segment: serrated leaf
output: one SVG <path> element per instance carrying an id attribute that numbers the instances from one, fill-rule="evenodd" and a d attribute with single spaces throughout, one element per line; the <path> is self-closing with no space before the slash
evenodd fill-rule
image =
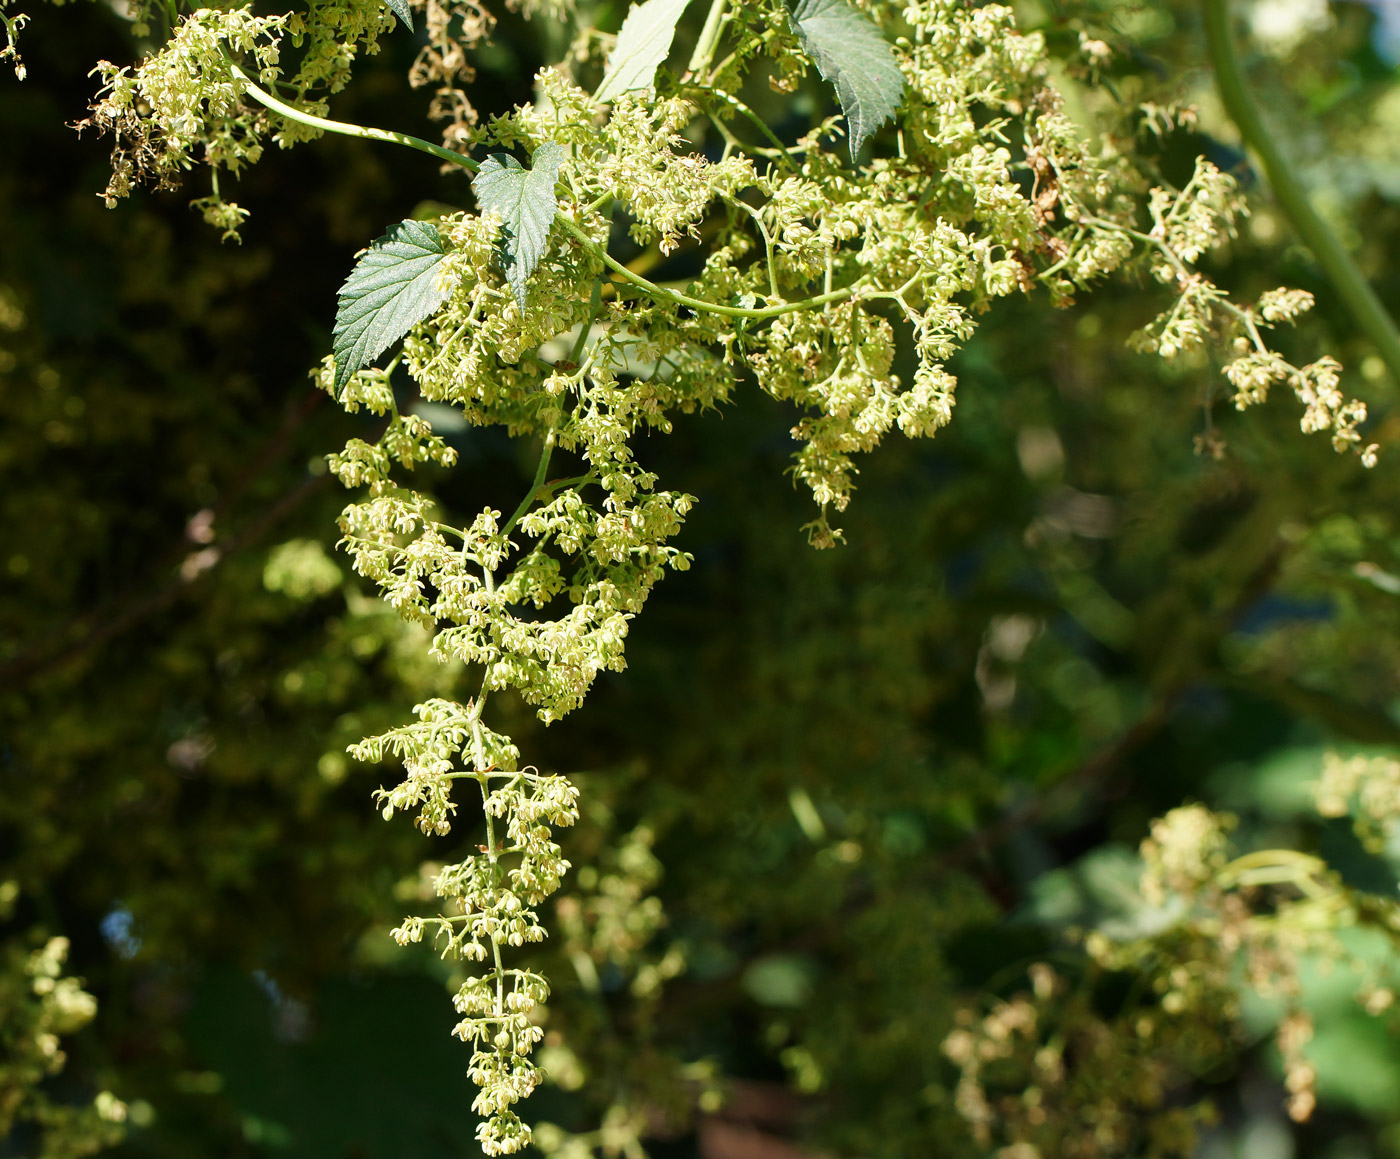
<path id="1" fill-rule="evenodd" d="M 549 230 L 557 208 L 555 187 L 560 167 L 568 152 L 555 142 L 544 142 L 534 152 L 531 169 L 524 168 L 517 159 L 507 154 L 492 154 L 483 161 L 472 183 L 482 212 L 495 212 L 502 220 L 501 265 L 522 309 L 526 301 L 526 281 L 545 253 Z"/>
<path id="2" fill-rule="evenodd" d="M 690 0 L 646 0 L 632 6 L 620 30 L 615 48 L 609 58 L 608 69 L 593 99 L 600 103 L 607 102 L 626 92 L 651 88 L 657 69 L 669 54 L 678 22 Z"/>
<path id="3" fill-rule="evenodd" d="M 337 387 L 441 306 L 448 291 L 437 284 L 438 267 L 446 254 L 435 224 L 405 219 L 374 242 L 357 263 L 340 290 L 333 337 Z"/>
<path id="4" fill-rule="evenodd" d="M 406 0 L 386 0 L 392 13 L 411 31 L 413 27 L 412 15 Z"/>
<path id="5" fill-rule="evenodd" d="M 805 52 L 817 67 L 821 76 L 834 86 L 848 122 L 851 153 L 853 160 L 865 140 L 898 110 L 902 98 L 904 79 L 893 50 L 875 23 L 846 0 L 802 0 L 792 12 L 792 20 Z"/>

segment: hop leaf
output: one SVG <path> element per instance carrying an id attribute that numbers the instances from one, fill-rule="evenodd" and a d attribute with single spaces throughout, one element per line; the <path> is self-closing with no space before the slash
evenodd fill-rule
<path id="1" fill-rule="evenodd" d="M 566 150 L 555 142 L 545 142 L 534 152 L 530 170 L 509 154 L 492 154 L 482 164 L 472 184 L 483 212 L 494 212 L 503 220 L 502 267 L 522 309 L 526 301 L 526 282 L 545 252 L 549 229 L 557 208 L 555 185 Z"/>
<path id="2" fill-rule="evenodd" d="M 850 147 L 853 160 L 865 140 L 897 111 L 902 99 L 904 78 L 893 51 L 873 21 L 845 0 L 801 0 L 791 16 L 804 50 L 823 78 L 834 86 L 849 125 Z"/>
<path id="3" fill-rule="evenodd" d="M 412 16 L 406 0 L 387 0 L 388 6 L 393 14 L 411 31 L 413 27 Z"/>
<path id="4" fill-rule="evenodd" d="M 690 0 L 647 0 L 632 6 L 620 30 L 616 46 L 610 57 L 607 71 L 594 97 L 600 103 L 611 101 L 622 93 L 651 87 L 658 68 L 670 52 L 676 26 Z"/>
<path id="5" fill-rule="evenodd" d="M 374 242 L 358 262 L 340 290 L 333 336 L 337 389 L 345 383 L 350 376 L 407 333 L 410 328 L 436 311 L 449 292 L 437 283 L 437 268 L 446 254 L 436 227 L 431 223 L 406 219 Z"/>

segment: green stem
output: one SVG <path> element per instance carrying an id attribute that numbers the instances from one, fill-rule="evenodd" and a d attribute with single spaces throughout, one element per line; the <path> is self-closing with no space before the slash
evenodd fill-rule
<path id="1" fill-rule="evenodd" d="M 655 297 L 699 311 L 740 318 L 762 320 L 848 298 L 856 291 L 853 286 L 801 301 L 758 309 L 731 307 L 691 298 L 663 288 L 631 272 L 600 248 L 569 218 L 561 213 L 555 217 L 597 259 L 619 276 Z M 479 165 L 471 159 L 416 137 L 401 133 L 326 119 L 301 111 L 281 101 L 258 86 L 238 64 L 229 61 L 234 76 L 243 83 L 246 92 L 269 109 L 299 123 L 325 131 L 354 137 L 404 145 L 431 154 L 476 173 Z"/>
<path id="2" fill-rule="evenodd" d="M 624 280 L 643 290 L 651 296 L 701 312 L 754 320 L 765 320 L 785 314 L 848 299 L 856 293 L 857 286 L 853 285 L 799 301 L 756 309 L 727 306 L 690 297 L 659 286 L 633 273 L 595 244 L 581 228 L 562 213 L 555 219 L 571 233 L 592 256 Z"/>
<path id="3" fill-rule="evenodd" d="M 780 298 L 777 280 L 773 243 L 770 235 L 761 219 L 761 213 L 737 197 L 726 199 L 733 205 L 749 214 L 760 234 L 765 246 L 765 256 L 770 292 L 772 298 Z"/>
<path id="4" fill-rule="evenodd" d="M 791 173 L 799 173 L 799 168 L 790 155 L 787 147 L 768 126 L 749 106 L 732 95 L 716 88 L 711 94 L 719 97 L 746 118 L 776 147 L 777 157 Z"/>
<path id="5" fill-rule="evenodd" d="M 474 173 L 479 169 L 477 163 L 467 157 L 417 137 L 402 133 L 327 119 L 300 110 L 282 101 L 257 85 L 249 75 L 236 63 L 229 60 L 230 69 L 234 77 L 242 82 L 245 91 L 264 106 L 290 120 L 324 131 L 354 137 L 404 145 L 432 155 L 440 159 L 463 167 Z"/>
<path id="6" fill-rule="evenodd" d="M 522 517 L 526 514 L 536 498 L 543 484 L 555 443 L 554 433 L 551 431 L 545 438 L 542 452 L 534 479 L 529 491 L 513 514 L 501 530 L 501 535 L 508 535 Z"/>
<path id="7" fill-rule="evenodd" d="M 595 483 L 599 480 L 596 472 L 590 472 L 583 475 L 557 480 L 544 486 L 539 489 L 539 497 L 551 496 L 558 491 L 570 487 L 581 487 Z"/>
<path id="8" fill-rule="evenodd" d="M 762 49 L 773 39 L 774 30 L 770 28 L 763 33 L 755 40 L 741 41 L 740 45 L 721 61 L 711 72 L 712 77 L 720 76 L 745 50 L 757 51 Z"/>
<path id="9" fill-rule="evenodd" d="M 479 716 L 472 724 L 474 755 L 483 804 L 483 810 L 486 832 L 486 855 L 493 868 L 498 864 L 499 856 L 496 849 L 495 833 L 493 816 L 486 806 L 489 796 L 489 784 L 487 779 Z M 496 986 L 496 1001 L 494 1014 L 497 1019 L 503 1019 L 506 1014 L 504 998 L 504 971 L 499 940 L 493 932 L 490 936 Z"/>
<path id="10" fill-rule="evenodd" d="M 590 298 L 590 305 L 588 317 L 581 325 L 579 333 L 569 355 L 569 361 L 577 366 L 585 348 L 599 307 L 601 303 L 602 279 L 595 279 Z"/>
<path id="11" fill-rule="evenodd" d="M 717 46 L 727 5 L 729 0 L 713 0 L 694 52 L 688 65 L 688 72 L 698 75 L 708 68 Z"/>
<path id="12" fill-rule="evenodd" d="M 739 318 L 763 320 L 849 298 L 857 291 L 854 285 L 796 302 L 754 309 L 727 306 L 692 298 L 661 287 L 631 272 L 594 243 L 585 232 L 562 212 L 555 217 L 594 257 L 620 277 L 652 296 L 699 311 Z M 411 135 L 326 119 L 299 110 L 281 101 L 257 85 L 240 66 L 229 60 L 231 73 L 243 83 L 246 92 L 269 109 L 299 123 L 325 131 L 365 139 L 405 145 L 476 172 L 479 166 L 471 159 Z"/>
<path id="13" fill-rule="evenodd" d="M 1372 340 L 1396 382 L 1400 384 L 1400 331 L 1334 233 L 1313 208 L 1302 185 L 1266 129 L 1246 85 L 1234 50 L 1227 0 L 1204 0 L 1204 20 L 1207 40 L 1223 105 L 1237 126 L 1246 145 L 1258 155 L 1279 204 L 1306 246 L 1310 249 L 1358 328 Z"/>
<path id="14" fill-rule="evenodd" d="M 596 319 L 601 303 L 603 280 L 600 278 L 595 280 L 591 293 L 587 320 L 581 325 L 580 330 L 568 359 L 576 365 L 580 362 L 587 344 L 593 324 Z M 613 204 L 609 204 L 606 219 L 610 225 L 612 218 Z"/>

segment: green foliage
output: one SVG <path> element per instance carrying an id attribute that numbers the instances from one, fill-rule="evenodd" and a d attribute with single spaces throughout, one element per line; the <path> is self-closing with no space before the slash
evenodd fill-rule
<path id="1" fill-rule="evenodd" d="M 373 243 L 339 291 L 334 334 L 337 389 L 343 388 L 349 377 L 403 337 L 413 327 L 437 311 L 448 292 L 439 285 L 438 269 L 446 253 L 434 224 L 405 220 Z"/>
<path id="2" fill-rule="evenodd" d="M 557 207 L 555 187 L 566 154 L 564 148 L 546 140 L 535 149 L 528 170 L 509 154 L 492 154 L 484 160 L 472 184 L 482 211 L 500 217 L 502 234 L 500 245 L 503 269 L 521 310 L 526 309 L 526 283 L 546 252 L 548 235 Z"/>
<path id="3" fill-rule="evenodd" d="M 657 70 L 669 55 L 677 25 L 690 0 L 646 0 L 631 7 L 618 34 L 617 43 L 608 60 L 608 67 L 593 99 L 600 103 L 611 101 L 623 93 L 652 88 Z"/>
<path id="4" fill-rule="evenodd" d="M 833 84 L 849 126 L 851 155 L 853 159 L 867 139 L 899 110 L 905 80 L 897 60 L 878 28 L 869 18 L 844 0 L 802 0 L 793 10 L 792 19 L 805 52 L 814 62 L 823 78 Z"/>

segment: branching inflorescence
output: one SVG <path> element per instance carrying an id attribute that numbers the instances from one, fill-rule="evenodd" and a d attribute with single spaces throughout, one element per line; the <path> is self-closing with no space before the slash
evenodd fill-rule
<path id="1" fill-rule="evenodd" d="M 1156 819 L 1141 847 L 1140 906 L 1133 920 L 1109 919 L 1081 937 L 1091 966 L 1076 983 L 1042 962 L 1030 967 L 1031 990 L 981 1010 L 964 1009 L 943 1050 L 962 1072 L 955 1098 L 979 1141 L 1006 1154 L 1078 1154 L 1104 1158 L 1146 1153 L 1185 1158 L 1197 1152 L 1197 1125 L 1211 1122 L 1215 1111 L 1206 1097 L 1164 1106 L 1164 1091 L 1187 1088 L 1190 1074 L 1206 1071 L 1227 1055 L 1240 1026 L 1241 982 L 1254 994 L 1282 1005 L 1275 1038 L 1283 1069 L 1289 1115 L 1296 1121 L 1308 1120 L 1316 1105 L 1316 1067 L 1306 1054 L 1315 1024 L 1303 997 L 1306 972 L 1342 968 L 1355 977 L 1354 1001 L 1374 1017 L 1394 1006 L 1396 981 L 1389 969 L 1359 947 L 1400 941 L 1400 909 L 1393 900 L 1354 888 L 1317 856 L 1290 849 L 1261 849 L 1232 857 L 1229 837 L 1236 818 L 1190 804 Z M 1318 811 L 1333 817 L 1349 813 L 1351 795 L 1363 785 L 1357 828 L 1368 836 L 1396 821 L 1395 761 L 1329 756 L 1316 789 Z M 1103 1003 L 1095 988 L 1114 975 L 1133 977 L 1138 986 L 1125 1002 Z"/>
<path id="2" fill-rule="evenodd" d="M 635 456 L 639 434 L 669 431 L 677 416 L 721 405 L 747 381 L 796 410 L 793 476 L 811 490 L 819 511 L 806 530 L 817 547 L 841 539 L 830 519 L 850 502 L 859 455 L 893 432 L 928 437 L 951 420 L 957 383 L 947 364 L 996 298 L 1043 289 L 1059 302 L 1129 264 L 1143 265 L 1174 297 L 1140 342 L 1168 359 L 1209 342 L 1238 346 L 1225 371 L 1241 408 L 1286 382 L 1303 401 L 1305 429 L 1330 431 L 1338 447 L 1359 446 L 1364 407 L 1342 396 L 1331 358 L 1295 368 L 1266 345 L 1263 329 L 1308 307 L 1307 294 L 1278 290 L 1251 306 L 1235 305 L 1195 266 L 1226 239 L 1243 207 L 1234 180 L 1203 160 L 1184 189 L 1152 188 L 1120 151 L 1088 141 L 1050 82 L 1044 38 L 1018 31 L 1011 8 L 943 0 L 849 4 L 847 0 L 713 0 L 686 68 L 663 70 L 685 2 L 656 0 L 634 7 L 594 96 L 578 83 L 597 38 L 536 77 L 537 101 L 480 125 L 465 92 L 470 46 L 490 32 L 491 18 L 478 4 L 422 0 L 427 34 L 412 80 L 432 88 L 444 144 L 328 119 L 329 99 L 409 10 L 357 0 L 283 14 L 138 5 L 135 20 L 167 22 L 169 40 L 134 68 L 98 65 L 103 92 L 88 123 L 116 135 L 109 201 L 205 162 L 216 184 L 197 204 L 231 238 L 247 214 L 218 193 L 217 176 L 257 162 L 269 140 L 286 147 L 332 132 L 419 149 L 473 173 L 481 211 L 398 225 L 366 254 L 342 292 L 336 347 L 317 379 L 343 406 L 387 419 L 377 440 L 354 439 L 330 461 L 342 483 L 363 493 L 341 516 L 344 549 L 400 615 L 431 628 L 435 656 L 471 665 L 481 683 L 468 700 L 419 704 L 416 721 L 353 747 L 361 760 L 400 760 L 405 778 L 379 795 L 385 816 L 409 810 L 426 834 L 451 830 L 458 782 L 475 782 L 486 822 L 479 853 L 437 874 L 442 914 L 407 919 L 393 934 L 480 966 L 457 993 L 487 1154 L 517 1152 L 531 1135 L 513 1108 L 541 1079 L 529 1053 L 542 1034 L 531 1012 L 549 996 L 543 976 L 505 964 L 510 951 L 546 936 L 538 910 L 569 868 L 553 833 L 576 818 L 576 790 L 568 780 L 522 767 L 516 746 L 486 722 L 491 694 L 511 688 L 550 723 L 580 705 L 600 672 L 622 670 L 629 624 L 661 577 L 690 563 L 675 541 L 694 498 L 670 489 Z M 485 508 L 459 527 L 406 481 L 418 464 L 451 465 L 456 455 L 390 381 L 402 370 L 423 400 L 457 408 L 473 426 L 497 426 L 540 447 L 537 472 L 514 512 Z M 789 92 L 809 70 L 831 82 L 844 112 L 785 142 L 741 99 L 742 81 L 762 71 Z M 687 246 L 698 254 L 698 272 L 682 284 L 656 283 L 609 251 L 615 220 L 659 261 Z M 909 382 L 894 373 L 901 343 L 913 352 Z M 693 143 L 713 128 L 720 143 L 706 156 Z M 575 464 L 564 478 L 550 475 L 557 454 Z M 385 369 L 367 363 L 403 340 Z M 297 69 L 283 70 L 283 47 L 296 48 Z"/>

